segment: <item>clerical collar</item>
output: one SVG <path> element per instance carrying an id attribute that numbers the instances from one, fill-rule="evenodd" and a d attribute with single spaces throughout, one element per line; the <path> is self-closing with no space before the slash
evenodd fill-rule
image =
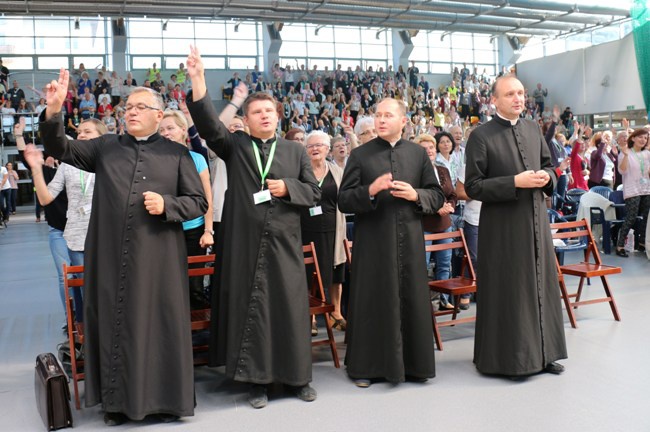
<path id="1" fill-rule="evenodd" d="M 514 126 L 518 123 L 519 118 L 515 119 L 516 120 L 511 120 L 506 118 L 499 114 L 498 110 L 496 113 L 498 117 L 499 117 L 504 120 L 508 122 L 510 122 L 511 125 Z"/>
<path id="2" fill-rule="evenodd" d="M 392 141 L 392 142 L 380 137 L 377 137 L 380 139 L 388 143 L 391 147 L 395 147 L 398 142 L 399 142 L 401 138 L 396 139 L 398 140 Z"/>
<path id="3" fill-rule="evenodd" d="M 274 136 L 267 139 L 263 139 L 256 137 L 250 137 L 256 142 L 261 144 L 272 143 L 275 139 L 276 141 L 276 137 L 274 134 Z"/>
<path id="4" fill-rule="evenodd" d="M 135 137 L 134 135 L 134 139 L 139 142 L 142 141 L 146 141 L 155 134 L 155 132 L 147 136 L 143 137 Z"/>

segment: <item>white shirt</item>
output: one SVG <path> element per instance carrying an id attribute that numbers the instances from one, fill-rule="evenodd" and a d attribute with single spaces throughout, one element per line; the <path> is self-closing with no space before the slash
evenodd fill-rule
<path id="1" fill-rule="evenodd" d="M 468 223 L 474 226 L 479 226 L 480 213 L 481 209 L 482 202 L 481 201 L 469 199 L 465 203 L 463 215 L 463 219 Z M 465 184 L 465 166 L 463 166 L 459 169 L 458 176 L 458 181 Z"/>

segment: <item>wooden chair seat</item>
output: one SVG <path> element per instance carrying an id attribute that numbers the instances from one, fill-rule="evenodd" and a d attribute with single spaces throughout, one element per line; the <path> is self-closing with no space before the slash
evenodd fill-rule
<path id="1" fill-rule="evenodd" d="M 464 276 L 460 276 L 447 280 L 433 281 L 429 281 L 428 286 L 429 284 L 430 289 L 444 294 L 453 295 L 451 296 L 469 294 L 476 292 L 476 281 L 470 278 Z"/>
<path id="2" fill-rule="evenodd" d="M 622 268 L 618 267 L 600 264 L 590 263 L 580 263 L 560 266 L 562 273 L 566 275 L 578 276 L 579 277 L 581 276 L 589 278 L 622 273 Z"/>
<path id="3" fill-rule="evenodd" d="M 432 317 L 434 336 L 435 342 L 439 350 L 443 350 L 442 342 L 439 327 L 452 326 L 475 321 L 476 316 L 457 318 L 458 313 L 460 313 L 459 304 L 461 295 L 474 293 L 477 291 L 476 276 L 471 261 L 468 259 L 469 253 L 464 236 L 463 231 L 459 231 L 431 234 L 424 235 L 425 245 L 425 251 L 434 253 L 439 251 L 453 249 L 462 249 L 463 255 L 460 276 L 444 280 L 434 280 L 428 282 L 429 290 L 452 296 L 454 300 L 454 308 L 450 310 L 435 311 L 432 303 Z M 426 244 L 429 242 L 442 240 L 451 239 L 453 240 L 447 243 L 433 244 Z M 437 317 L 445 316 L 452 315 L 451 319 L 446 321 L 438 321 Z"/>
<path id="4" fill-rule="evenodd" d="M 304 263 L 307 266 L 311 265 L 315 268 L 312 274 L 312 282 L 309 295 L 309 310 L 310 316 L 319 315 L 323 315 L 326 326 L 327 334 L 327 339 L 316 340 L 312 339 L 312 347 L 317 346 L 328 345 L 331 351 L 334 363 L 336 368 L 340 368 L 340 364 L 333 332 L 331 324 L 329 319 L 328 314 L 334 311 L 334 306 L 328 302 L 325 295 L 320 271 L 316 254 L 314 243 L 310 241 L 309 245 L 303 245 Z"/>
<path id="5" fill-rule="evenodd" d="M 622 273 L 622 269 L 619 267 L 602 264 L 600 254 L 589 225 L 585 218 L 579 221 L 550 224 L 553 238 L 564 240 L 577 238 L 586 241 L 587 246 L 584 251 L 584 260 L 578 263 L 560 265 L 556 255 L 556 264 L 561 295 L 572 327 L 577 328 L 574 310 L 581 306 L 599 303 L 608 303 L 616 321 L 620 321 L 620 315 L 608 281 L 606 276 Z M 605 293 L 604 297 L 586 300 L 581 300 L 585 280 L 591 278 L 600 278 Z M 565 276 L 575 276 L 581 278 L 576 293 L 569 293 L 565 281 Z"/>

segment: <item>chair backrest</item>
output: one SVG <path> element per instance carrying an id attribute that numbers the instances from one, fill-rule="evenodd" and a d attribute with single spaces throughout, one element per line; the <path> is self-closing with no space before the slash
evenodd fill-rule
<path id="1" fill-rule="evenodd" d="M 601 224 L 605 223 L 605 219 L 604 212 L 600 207 L 590 207 L 590 217 L 591 227 L 595 224 Z"/>
<path id="2" fill-rule="evenodd" d="M 322 301 L 326 300 L 320 269 L 319 268 L 317 256 L 314 243 L 312 241 L 307 245 L 303 245 L 304 265 L 313 265 L 314 270 L 312 274 L 312 286 L 310 287 L 310 291 L 312 296 L 319 297 Z"/>
<path id="3" fill-rule="evenodd" d="M 593 192 L 598 194 L 606 198 L 607 199 L 609 199 L 611 193 L 613 192 L 612 189 L 606 186 L 595 186 L 590 189 L 590 192 Z"/>
<path id="4" fill-rule="evenodd" d="M 601 258 L 590 228 L 585 218 L 578 221 L 554 223 L 550 224 L 553 239 L 560 239 L 564 241 L 576 240 L 580 243 L 586 243 L 586 247 L 584 250 L 584 258 L 585 262 L 590 262 L 590 256 L 593 257 L 593 262 L 598 265 L 602 264 Z"/>
<path id="5" fill-rule="evenodd" d="M 64 288 L 66 305 L 69 316 L 73 317 L 74 330 L 78 332 L 79 336 L 83 336 L 83 302 L 81 293 L 81 289 L 84 285 L 84 280 L 83 276 L 84 272 L 84 266 L 69 266 L 64 263 L 63 268 Z"/>
<path id="6" fill-rule="evenodd" d="M 346 256 L 347 264 L 351 266 L 353 241 L 347 240 L 349 239 L 343 239 L 345 251 Z"/>
<path id="7" fill-rule="evenodd" d="M 561 214 L 557 211 L 552 209 L 547 209 L 547 213 L 549 220 L 550 223 L 561 222 L 567 222 L 566 218 Z"/>
<path id="8" fill-rule="evenodd" d="M 203 276 L 210 275 L 214 274 L 214 266 L 203 266 L 198 268 L 188 268 L 188 276 L 191 277 Z M 215 254 L 209 254 L 211 255 L 206 255 L 188 256 L 188 264 L 214 263 L 215 259 Z"/>
<path id="9" fill-rule="evenodd" d="M 469 272 L 469 276 L 472 280 L 476 280 L 475 270 L 469 257 L 470 256 L 464 235 L 463 230 L 457 230 L 457 231 L 438 233 L 424 235 L 425 247 L 425 252 L 436 252 L 446 250 L 460 250 L 463 252 L 463 256 L 460 275 L 464 275 L 466 271 Z M 436 243 L 436 241 L 452 239 L 450 242 Z M 427 244 L 430 242 L 434 242 L 434 244 Z"/>

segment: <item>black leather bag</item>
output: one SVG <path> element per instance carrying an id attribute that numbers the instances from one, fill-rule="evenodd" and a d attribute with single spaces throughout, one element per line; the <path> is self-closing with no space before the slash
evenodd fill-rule
<path id="1" fill-rule="evenodd" d="M 72 427 L 73 423 L 70 405 L 70 393 L 68 385 L 68 378 L 54 354 L 50 353 L 46 353 L 37 355 L 35 369 L 35 380 L 34 378 L 36 404 L 41 417 L 48 431 L 69 427 Z"/>

